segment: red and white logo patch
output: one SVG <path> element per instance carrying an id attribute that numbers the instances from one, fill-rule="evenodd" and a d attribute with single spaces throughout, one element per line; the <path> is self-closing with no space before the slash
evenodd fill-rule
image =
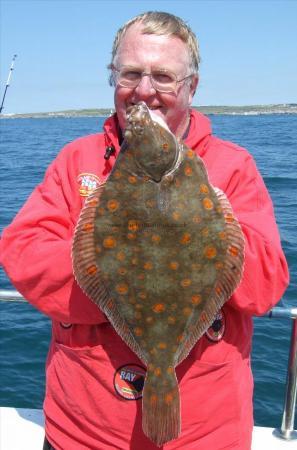
<path id="1" fill-rule="evenodd" d="M 99 178 L 99 177 L 94 174 L 88 173 L 83 173 L 79 175 L 78 174 L 77 181 L 79 185 L 79 192 L 81 196 L 86 197 L 91 193 L 99 186 L 103 183 L 102 182 Z"/>
<path id="2" fill-rule="evenodd" d="M 114 376 L 114 386 L 116 393 L 126 400 L 137 400 L 142 398 L 142 392 L 145 378 L 146 374 L 146 369 L 136 364 L 127 364 L 117 369 Z"/>
<path id="3" fill-rule="evenodd" d="M 225 331 L 226 325 L 226 321 L 224 312 L 221 309 L 217 314 L 213 323 L 208 329 L 205 334 L 206 334 L 207 338 L 211 340 L 213 342 L 218 342 L 223 338 Z"/>

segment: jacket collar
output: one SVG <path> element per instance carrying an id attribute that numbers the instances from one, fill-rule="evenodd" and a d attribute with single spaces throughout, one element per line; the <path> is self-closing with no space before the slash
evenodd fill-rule
<path id="1" fill-rule="evenodd" d="M 190 128 L 187 136 L 185 140 L 186 145 L 197 152 L 202 158 L 207 148 L 212 132 L 210 121 L 206 116 L 199 112 L 195 110 L 191 109 L 190 114 Z M 121 142 L 122 136 L 117 117 L 116 112 L 106 120 L 103 127 L 104 130 L 105 142 L 106 147 L 110 146 L 114 146 L 115 150 L 115 156 L 117 155 L 120 149 Z"/>

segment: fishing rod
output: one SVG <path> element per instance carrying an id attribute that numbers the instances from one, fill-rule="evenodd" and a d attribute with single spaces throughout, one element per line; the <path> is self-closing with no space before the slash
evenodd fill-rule
<path id="1" fill-rule="evenodd" d="M 1 105 L 0 110 L 0 115 L 2 111 L 4 106 L 4 102 L 7 90 L 10 83 L 10 79 L 12 74 L 12 72 L 14 68 L 14 62 L 17 56 L 16 54 L 15 54 L 12 59 L 11 67 L 10 68 L 7 81 L 6 84 L 4 94 L 3 96 Z"/>

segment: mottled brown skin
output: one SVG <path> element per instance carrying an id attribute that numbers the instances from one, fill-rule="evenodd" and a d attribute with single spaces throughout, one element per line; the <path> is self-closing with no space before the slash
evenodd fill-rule
<path id="1" fill-rule="evenodd" d="M 117 331 L 147 366 L 148 371 L 143 394 L 143 427 L 146 434 L 158 445 L 177 437 L 180 428 L 179 393 L 174 369 L 187 355 L 193 346 L 212 322 L 218 310 L 231 294 L 240 278 L 243 256 L 243 242 L 240 228 L 233 216 L 226 197 L 217 194 L 209 183 L 203 162 L 194 152 L 181 143 L 166 129 L 153 121 L 145 104 L 141 103 L 131 109 L 124 143 L 113 170 L 105 185 L 89 200 L 90 204 L 82 218 L 77 230 L 74 247 L 74 271 L 81 286 L 109 317 Z M 84 257 L 85 235 L 91 231 L 92 236 L 90 256 L 86 257 L 86 263 L 80 262 Z M 93 294 L 96 287 L 91 278 L 95 276 L 105 286 L 104 294 Z"/>

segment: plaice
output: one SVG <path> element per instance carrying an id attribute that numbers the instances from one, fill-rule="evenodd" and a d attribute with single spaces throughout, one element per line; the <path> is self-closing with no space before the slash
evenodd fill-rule
<path id="1" fill-rule="evenodd" d="M 113 169 L 107 181 L 89 196 L 81 213 L 75 232 L 72 252 L 74 273 L 77 281 L 86 294 L 97 304 L 106 315 L 119 335 L 148 368 L 143 391 L 142 425 L 144 433 L 158 446 L 178 437 L 180 430 L 180 398 L 175 368 L 189 353 L 197 341 L 212 323 L 218 311 L 232 294 L 241 279 L 244 256 L 244 240 L 241 228 L 224 193 L 210 185 L 203 161 L 183 143 L 178 141 L 165 124 L 153 115 L 144 103 L 140 102 L 128 110 L 128 123 L 124 135 L 124 142 Z"/>

